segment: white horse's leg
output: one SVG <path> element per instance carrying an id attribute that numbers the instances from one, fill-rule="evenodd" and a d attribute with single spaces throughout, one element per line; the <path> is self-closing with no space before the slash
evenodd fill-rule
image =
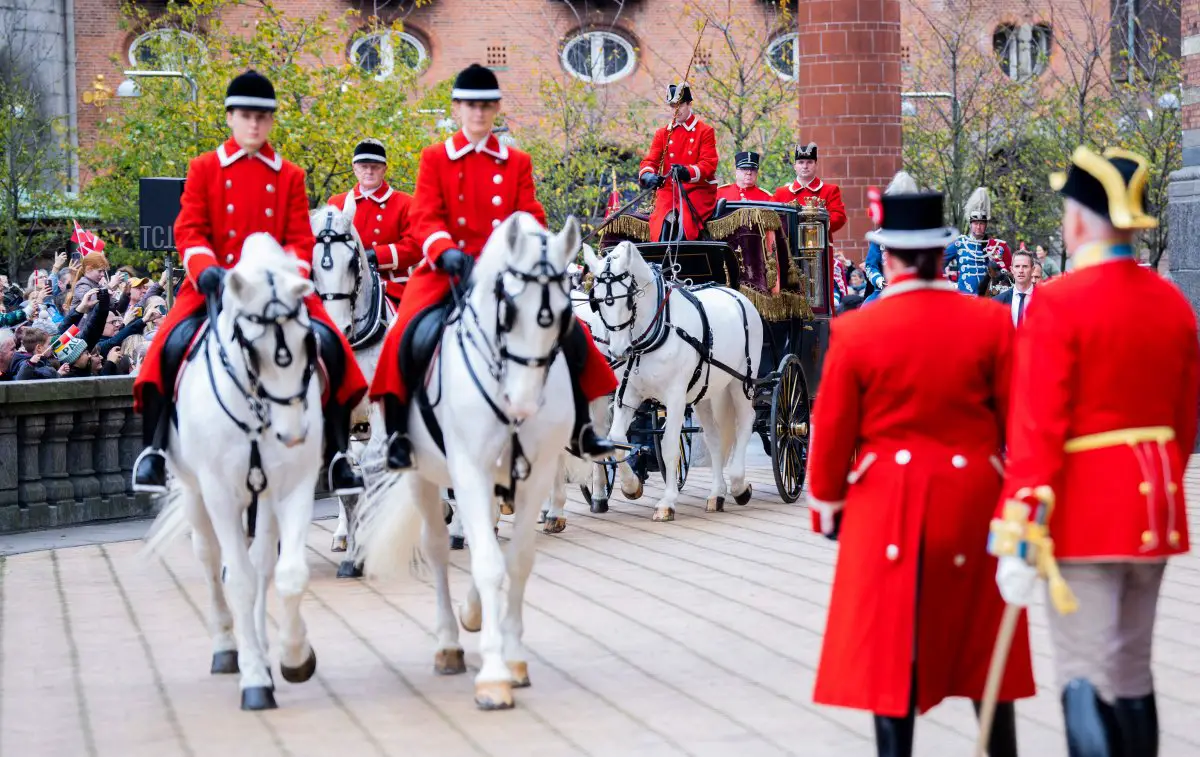
<path id="1" fill-rule="evenodd" d="M 360 501 L 360 494 L 339 497 L 339 517 L 338 530 L 346 529 L 341 541 L 342 551 L 354 552 L 352 540 L 354 515 Z M 362 578 L 362 565 L 351 559 L 345 559 L 338 565 L 337 578 Z M 338 551 L 338 535 L 335 531 L 333 551 Z"/>
<path id="2" fill-rule="evenodd" d="M 556 466 L 535 467 L 529 478 L 518 486 L 513 534 L 505 550 L 506 569 L 508 578 L 507 604 L 502 627 L 505 661 L 511 673 L 514 687 L 530 686 L 526 651 L 523 645 L 523 607 L 525 588 L 534 563 L 535 549 L 533 522 L 538 504 L 538 493 L 545 490 L 551 479 L 563 479 Z"/>
<path id="3" fill-rule="evenodd" d="M 344 498 L 340 497 L 338 499 L 339 507 L 338 522 L 332 538 L 331 552 L 346 552 L 348 545 L 348 516 L 346 504 Z"/>
<path id="4" fill-rule="evenodd" d="M 724 417 L 722 413 L 725 409 L 719 393 L 716 397 L 698 403 L 693 410 L 700 422 L 705 442 L 711 460 L 712 483 L 706 506 L 706 512 L 719 512 L 724 510 L 725 484 L 723 473 L 725 458 L 727 451 L 726 441 L 727 431 L 717 422 Z"/>
<path id="5" fill-rule="evenodd" d="M 453 550 L 462 550 L 465 545 L 465 533 L 463 525 L 462 510 L 456 498 L 451 521 L 448 528 L 450 548 Z"/>
<path id="6" fill-rule="evenodd" d="M 733 449 L 729 461 L 729 469 L 733 496 L 737 505 L 746 505 L 752 496 L 752 486 L 745 480 L 746 466 L 745 462 L 747 450 L 754 432 L 755 413 L 752 400 L 746 398 L 742 392 L 739 384 L 731 383 L 727 390 L 736 433 Z"/>
<path id="7" fill-rule="evenodd" d="M 546 503 L 547 507 L 543 512 L 543 532 L 548 533 L 559 533 L 565 530 L 567 524 L 564 509 L 567 496 L 566 491 L 570 469 L 569 453 L 562 452 L 555 466 L 555 474 L 552 478 L 550 496 Z M 514 523 L 514 528 L 520 528 L 520 509 L 517 508 L 518 515 Z"/>
<path id="8" fill-rule="evenodd" d="M 677 478 L 680 460 L 679 438 L 685 417 L 686 409 L 686 399 L 681 387 L 679 392 L 666 400 L 666 416 L 663 432 L 662 443 L 664 470 L 664 493 L 657 505 L 653 515 L 653 521 L 670 521 L 674 519 L 676 502 L 678 495 L 678 483 Z"/>
<path id="9" fill-rule="evenodd" d="M 275 569 L 278 553 L 279 534 L 278 525 L 273 513 L 271 503 L 260 502 L 258 507 L 255 528 L 255 535 L 249 547 L 249 556 L 254 569 L 255 589 L 254 617 L 255 621 L 255 630 L 264 653 L 269 652 L 269 637 L 267 629 L 267 609 L 269 588 Z"/>
<path id="10" fill-rule="evenodd" d="M 450 546 L 448 530 L 444 515 L 444 504 L 437 486 L 416 475 L 407 475 L 400 482 L 396 497 L 409 497 L 420 506 L 423 517 L 423 522 L 421 551 L 431 570 L 437 600 L 436 619 L 437 650 L 435 654 L 434 667 L 435 673 L 442 675 L 462 674 L 466 671 L 464 654 L 460 641 L 450 591 L 448 572 Z"/>
<path id="11" fill-rule="evenodd" d="M 503 658 L 503 642 L 500 629 L 501 611 L 501 586 L 505 571 L 504 559 L 494 529 L 495 518 L 494 485 L 492 478 L 479 469 L 481 461 L 456 459 L 449 445 L 452 456 L 450 462 L 455 492 L 467 538 L 471 546 L 471 572 L 474 585 L 478 590 L 482 615 L 480 646 L 482 666 L 475 680 L 475 700 L 480 709 L 506 709 L 513 706 L 511 675 Z"/>
<path id="12" fill-rule="evenodd" d="M 634 411 L 641 403 L 641 399 L 628 392 L 627 397 L 628 402 L 616 406 L 613 413 L 613 419 L 609 439 L 615 443 L 623 444 L 628 442 L 628 430 L 633 418 Z M 622 494 L 629 500 L 638 500 L 643 494 L 643 484 L 629 464 L 621 463 L 617 468 Z"/>
<path id="13" fill-rule="evenodd" d="M 261 643 L 255 625 L 254 608 L 256 591 L 254 566 L 251 562 L 242 521 L 242 509 L 235 499 L 235 492 L 223 485 L 210 483 L 202 486 L 202 493 L 221 551 L 221 557 L 226 567 L 225 593 L 234 619 L 234 630 L 237 642 L 242 708 L 250 710 L 272 709 L 276 707 L 265 646 Z M 219 503 L 215 508 L 211 503 Z"/>
<path id="14" fill-rule="evenodd" d="M 275 573 L 275 586 L 284 610 L 279 624 L 281 646 L 280 667 L 283 678 L 293 684 L 309 680 L 316 671 L 316 654 L 307 640 L 306 627 L 300 612 L 300 605 L 309 581 L 309 570 L 306 557 L 306 538 L 313 511 L 313 486 L 297 485 L 288 496 L 274 503 L 279 536 L 278 564 Z M 273 544 L 269 546 L 273 553 L 275 548 Z"/>
<path id="15" fill-rule="evenodd" d="M 239 672 L 237 646 L 234 634 L 234 622 L 226 599 L 221 577 L 222 567 L 221 554 L 212 523 L 199 495 L 184 486 L 180 491 L 187 519 L 192 527 L 192 543 L 194 553 L 203 566 L 203 574 L 210 595 L 209 626 L 213 647 L 211 674 L 231 674 Z"/>

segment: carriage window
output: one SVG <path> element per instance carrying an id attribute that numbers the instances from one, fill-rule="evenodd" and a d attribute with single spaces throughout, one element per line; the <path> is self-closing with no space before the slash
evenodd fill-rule
<path id="1" fill-rule="evenodd" d="M 798 78 L 798 47 L 797 42 L 798 34 L 793 32 L 780 35 L 773 39 L 767 50 L 767 61 L 771 68 L 780 78 L 793 81 Z"/>
<path id="2" fill-rule="evenodd" d="M 636 53 L 631 43 L 618 35 L 608 32 L 587 32 L 569 39 L 563 46 L 561 57 L 563 67 L 576 78 L 598 84 L 607 84 L 618 80 L 632 73 L 636 65 Z"/>
<path id="3" fill-rule="evenodd" d="M 388 78 L 395 72 L 397 65 L 410 69 L 419 69 L 427 59 L 426 47 L 415 37 L 406 33 L 390 31 L 371 34 L 356 40 L 350 48 L 350 61 L 364 71 L 375 75 L 380 80 Z"/>
<path id="4" fill-rule="evenodd" d="M 142 70 L 187 72 L 194 69 L 194 64 L 204 57 L 205 47 L 198 37 L 182 30 L 170 28 L 161 28 L 144 33 L 133 40 L 128 51 L 129 62 L 135 69 Z"/>

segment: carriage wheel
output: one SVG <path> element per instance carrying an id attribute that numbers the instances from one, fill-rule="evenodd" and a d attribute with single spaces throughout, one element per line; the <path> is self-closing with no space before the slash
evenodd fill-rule
<path id="1" fill-rule="evenodd" d="M 603 513 L 608 511 L 607 501 L 610 499 L 615 486 L 616 470 L 616 464 L 603 464 L 605 471 L 605 489 L 601 494 L 602 505 L 599 510 L 593 499 L 592 492 L 589 486 L 585 484 L 580 484 L 580 491 L 585 501 L 593 513 Z"/>
<path id="2" fill-rule="evenodd" d="M 788 354 L 779 365 L 779 379 L 773 390 L 771 410 L 772 460 L 777 489 L 784 502 L 793 503 L 799 498 L 805 477 L 808 453 L 810 422 L 810 396 L 802 367 L 796 354 Z"/>
<path id="3" fill-rule="evenodd" d="M 679 460 L 679 467 L 677 473 L 677 489 L 682 490 L 686 482 L 690 468 L 693 447 L 692 432 L 681 431 L 678 440 L 680 453 Z M 665 478 L 665 464 L 662 445 L 664 436 L 657 434 L 654 438 L 655 455 L 659 473 Z M 689 405 L 685 412 L 684 424 L 685 428 L 694 424 L 692 409 Z M 665 426 L 665 414 L 662 422 Z"/>

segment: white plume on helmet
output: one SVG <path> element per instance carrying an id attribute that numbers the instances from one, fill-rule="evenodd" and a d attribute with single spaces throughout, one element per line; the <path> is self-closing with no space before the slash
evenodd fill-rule
<path id="1" fill-rule="evenodd" d="M 902 170 L 897 172 L 884 192 L 888 195 L 903 194 L 914 194 L 920 192 L 917 183 L 913 177 L 905 171 Z"/>
<path id="2" fill-rule="evenodd" d="M 989 192 L 986 187 L 978 187 L 968 198 L 964 206 L 964 213 L 969 221 L 989 221 L 991 214 L 991 200 Z"/>

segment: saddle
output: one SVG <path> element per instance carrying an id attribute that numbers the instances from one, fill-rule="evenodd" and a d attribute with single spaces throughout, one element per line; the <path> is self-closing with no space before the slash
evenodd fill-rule
<path id="1" fill-rule="evenodd" d="M 410 323 L 403 334 L 400 347 L 400 370 L 402 379 L 405 385 L 415 392 L 424 382 L 424 375 L 437 349 L 447 321 L 453 308 L 453 302 L 449 298 L 418 313 Z"/>

